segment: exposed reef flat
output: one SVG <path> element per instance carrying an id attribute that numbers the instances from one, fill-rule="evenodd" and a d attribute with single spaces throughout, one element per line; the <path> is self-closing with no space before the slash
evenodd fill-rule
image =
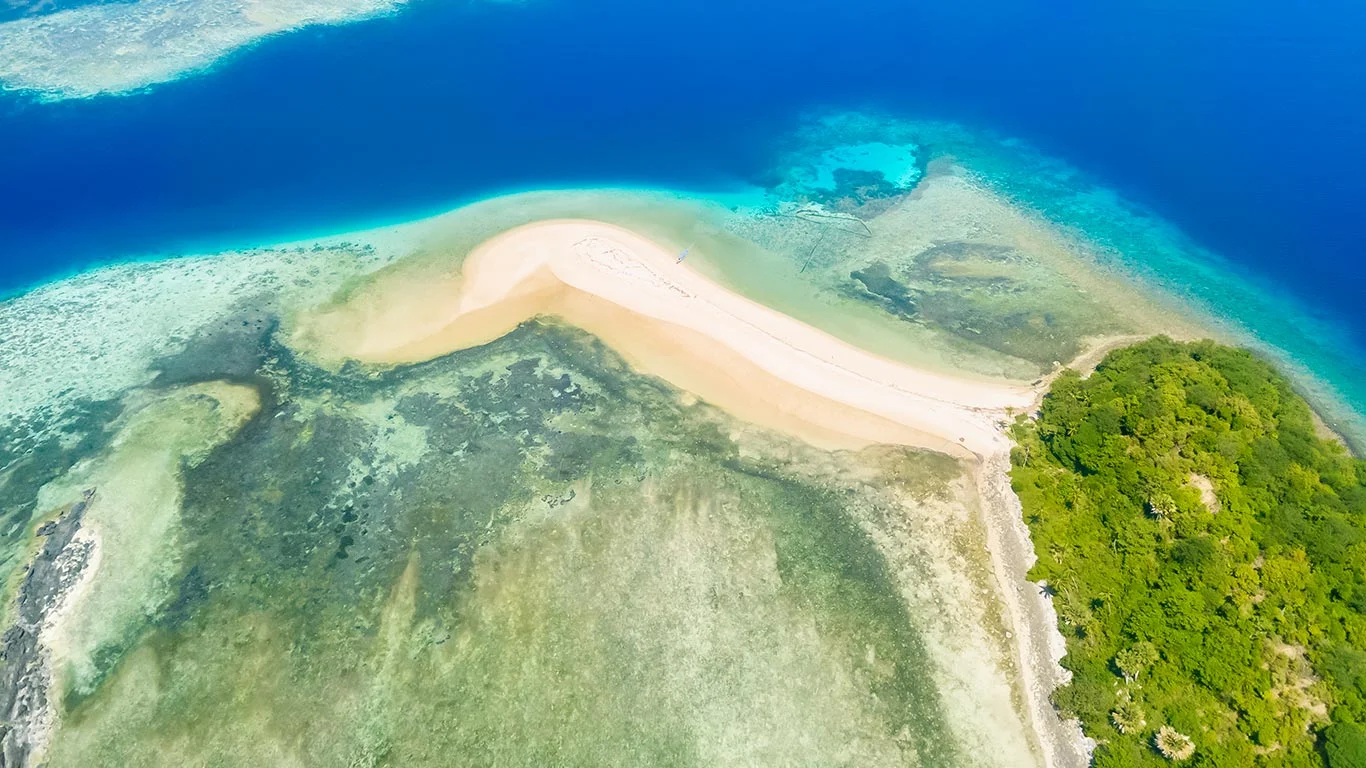
<path id="1" fill-rule="evenodd" d="M 239 322 L 258 322 L 283 302 L 321 300 L 336 290 L 342 280 L 378 266 L 382 258 L 369 248 L 348 247 L 309 248 L 300 246 L 101 267 L 0 301 L 0 345 L 7 363 L 0 367 L 0 425 L 44 421 L 45 415 L 56 417 L 75 403 L 107 400 L 156 377 L 155 360 L 182 351 L 197 334 L 235 318 Z M 248 307 L 258 313 L 249 321 L 237 311 Z M 13 440 L 24 432 L 9 430 L 5 440 Z"/>
<path id="2" fill-rule="evenodd" d="M 739 240 L 760 246 L 752 257 L 710 259 L 703 248 L 698 268 L 733 288 L 884 355 L 916 364 L 1027 381 L 1045 374 L 1107 338 L 1164 332 L 1182 335 L 1201 334 L 1201 327 L 1174 307 L 1140 293 L 1090 260 L 1060 233 L 982 185 L 952 163 L 935 163 L 916 187 L 875 203 L 841 205 L 842 213 L 817 205 L 777 205 L 746 216 L 744 209 L 723 219 L 723 226 Z"/>
<path id="3" fill-rule="evenodd" d="M 0 581 L 14 590 L 31 545 L 34 520 L 52 510 L 39 505 L 36 490 L 70 472 L 74 466 L 103 450 L 115 436 L 112 425 L 126 409 L 125 395 L 153 383 L 163 387 L 226 376 L 239 381 L 253 376 L 261 361 L 236 359 L 224 349 L 260 351 L 242 340 L 268 333 L 281 303 L 319 301 L 331 295 L 345 277 L 365 273 L 381 260 L 370 248 L 294 248 L 109 266 L 53 283 L 0 302 Z M 10 616 L 11 605 L 0 606 L 0 615 Z"/>

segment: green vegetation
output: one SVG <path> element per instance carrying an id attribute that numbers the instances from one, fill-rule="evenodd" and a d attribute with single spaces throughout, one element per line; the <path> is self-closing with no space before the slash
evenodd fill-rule
<path id="1" fill-rule="evenodd" d="M 1280 374 L 1249 353 L 1208 342 L 1182 344 L 1161 338 L 1112 353 L 1091 377 L 1065 374 L 1053 386 L 1036 421 L 1016 424 L 1013 478 L 1040 558 L 1031 575 L 1053 593 L 1074 679 L 1054 695 L 1059 708 L 1080 718 L 1088 734 L 1097 739 L 1096 766 L 1190 765 L 1195 766 L 1366 766 L 1366 528 L 1366 462 L 1354 459 L 1337 443 L 1317 437 L 1311 411 Z"/>

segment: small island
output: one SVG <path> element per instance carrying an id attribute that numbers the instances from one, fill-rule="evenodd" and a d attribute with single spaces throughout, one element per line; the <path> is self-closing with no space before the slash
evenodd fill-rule
<path id="1" fill-rule="evenodd" d="M 1012 477 L 1039 557 L 1030 575 L 1053 597 L 1073 679 L 1053 695 L 1057 708 L 1080 719 L 1087 734 L 1098 742 L 1093 761 L 1097 767 L 1162 765 L 1359 767 L 1366 765 L 1366 466 L 1318 430 L 1309 407 L 1277 371 L 1249 352 L 1208 342 L 1181 343 L 1159 338 L 1110 353 L 1091 376 L 1068 371 L 1055 381 L 1036 418 L 1015 424 Z"/>

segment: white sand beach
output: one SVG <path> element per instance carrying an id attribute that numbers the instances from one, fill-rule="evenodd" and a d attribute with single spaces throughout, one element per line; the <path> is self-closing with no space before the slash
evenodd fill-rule
<path id="1" fill-rule="evenodd" d="M 875 356 L 732 292 L 695 273 L 671 251 L 620 227 L 588 220 L 552 220 L 519 227 L 483 243 L 468 256 L 461 273 L 395 269 L 338 306 L 304 319 L 295 333 L 296 343 L 327 359 L 352 358 L 371 363 L 412 363 L 495 339 L 530 317 L 550 314 L 588 330 L 622 353 L 640 371 L 658 376 L 749 421 L 785 431 L 826 447 L 855 447 L 876 442 L 898 443 L 981 457 L 1006 448 L 998 423 L 1033 403 L 1035 390 L 1015 384 L 963 379 L 917 369 Z"/>

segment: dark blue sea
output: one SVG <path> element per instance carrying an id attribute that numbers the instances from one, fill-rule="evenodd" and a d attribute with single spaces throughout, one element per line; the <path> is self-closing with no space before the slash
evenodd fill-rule
<path id="1" fill-rule="evenodd" d="M 1366 6 L 1344 0 L 1284 4 L 1260 0 L 1165 0 L 1124 4 L 1081 2 L 783 0 L 656 2 L 533 0 L 519 4 L 419 0 L 393 17 L 281 35 L 229 56 L 211 71 L 131 95 L 45 104 L 17 93 L 0 96 L 0 293 L 102 261 L 241 246 L 416 217 L 500 192 L 545 186 L 630 185 L 706 190 L 752 180 L 772 166 L 774 146 L 813 110 L 871 109 L 908 117 L 945 119 L 1023 139 L 1168 219 L 1242 272 L 1292 295 L 1359 342 L 1365 341 L 1363 215 L 1366 204 Z"/>

